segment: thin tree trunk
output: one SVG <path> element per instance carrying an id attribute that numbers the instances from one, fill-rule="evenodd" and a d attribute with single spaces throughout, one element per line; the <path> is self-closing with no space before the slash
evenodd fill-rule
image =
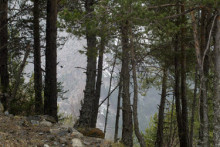
<path id="1" fill-rule="evenodd" d="M 44 106 L 44 113 L 48 115 L 53 116 L 58 122 L 57 111 L 57 45 L 56 41 L 57 37 L 57 26 L 56 28 L 57 20 L 57 0 L 47 0 L 47 13 L 46 32 L 46 72 L 45 79 Z"/>
<path id="2" fill-rule="evenodd" d="M 216 26 L 215 43 L 214 49 L 215 55 L 215 81 L 214 85 L 215 89 L 214 108 L 214 131 L 213 135 L 214 139 L 214 145 L 215 147 L 220 146 L 220 8 L 218 8 L 218 15 L 216 21 Z"/>
<path id="3" fill-rule="evenodd" d="M 201 55 L 201 50 L 198 37 L 197 27 L 195 18 L 193 10 L 191 13 L 193 28 L 193 32 L 195 44 L 196 55 L 199 68 L 200 80 L 200 94 L 201 92 L 200 101 L 200 138 L 199 145 L 206 147 L 209 146 L 209 139 L 208 122 L 208 107 L 207 102 L 206 85 L 206 81 L 204 73 L 203 65 L 203 61 Z"/>
<path id="4" fill-rule="evenodd" d="M 191 125 L 190 129 L 191 127 L 190 134 L 190 147 L 193 147 L 193 139 L 194 125 L 194 119 L 195 115 L 196 105 L 197 91 L 197 83 L 198 71 L 196 66 L 195 71 L 195 76 L 194 89 L 194 93 L 192 106 L 191 121 L 190 127 Z"/>
<path id="5" fill-rule="evenodd" d="M 121 102 L 121 98 L 122 84 L 122 77 L 121 72 L 122 74 L 122 69 L 121 69 L 119 81 L 119 86 L 118 95 L 117 110 L 116 115 L 115 130 L 114 138 L 114 142 L 117 142 L 118 140 L 118 135 L 119 121 L 120 116 Z"/>
<path id="6" fill-rule="evenodd" d="M 189 146 L 188 131 L 188 110 L 187 112 L 188 106 L 187 102 L 186 87 L 186 61 L 185 44 L 185 37 L 186 31 L 184 27 L 182 27 L 181 30 L 181 93 L 182 111 L 182 134 L 184 145 L 184 147 L 188 147 Z M 186 21 L 185 15 L 183 15 L 182 18 L 182 23 L 183 25 Z M 183 4 L 181 7 L 181 13 L 185 11 L 185 7 Z"/>
<path id="7" fill-rule="evenodd" d="M 130 51 L 129 46 L 129 42 L 128 37 L 129 39 L 129 35 L 128 30 L 129 32 L 128 20 L 124 21 L 122 27 L 121 25 L 122 49 L 122 71 L 123 85 L 122 104 L 123 127 L 122 128 L 122 143 L 127 146 L 130 147 L 134 146 L 133 145 L 133 136 L 132 138 L 133 132 L 132 113 L 131 106 L 129 89 L 130 85 L 130 81 L 129 62 L 129 57 Z"/>
<path id="8" fill-rule="evenodd" d="M 184 143 L 182 139 L 182 117 L 180 101 L 180 77 L 179 60 L 179 35 L 177 34 L 174 42 L 175 54 L 174 65 L 175 63 L 175 83 L 174 90 L 175 100 L 176 112 L 177 118 L 178 132 L 180 143 L 181 146 L 183 147 Z"/>
<path id="9" fill-rule="evenodd" d="M 6 95 L 7 92 L 8 94 L 9 82 L 8 65 L 8 46 L 7 48 L 8 40 L 8 16 L 7 18 L 8 12 L 8 0 L 3 0 L 1 1 L 0 2 L 0 38 L 0 90 L 2 90 L 3 96 L 2 100 L 1 100 L 4 106 L 4 109 L 7 110 L 8 108 L 8 101 Z"/>
<path id="10" fill-rule="evenodd" d="M 40 40 L 39 22 L 39 11 L 40 13 L 39 6 L 39 0 L 34 0 L 34 12 L 33 10 L 34 18 L 33 22 L 34 26 L 34 80 L 35 98 L 35 113 L 38 114 L 42 114 L 43 112 L 42 92 L 42 78 L 41 61 L 41 57 Z"/>
<path id="11" fill-rule="evenodd" d="M 172 136 L 173 126 L 173 117 L 174 105 L 174 101 L 175 97 L 173 96 L 172 104 L 171 113 L 171 118 L 170 122 L 171 120 L 170 127 L 170 133 L 169 137 L 170 135 L 168 144 L 172 146 L 173 142 L 173 136 L 172 138 L 173 134 Z M 174 125 L 174 127 L 175 127 L 175 126 Z"/>
<path id="12" fill-rule="evenodd" d="M 157 134 L 156 142 L 155 143 L 156 147 L 163 147 L 164 143 L 163 145 L 163 138 L 164 122 L 164 112 L 166 100 L 166 96 L 167 84 L 167 72 L 165 68 L 163 70 L 162 86 L 162 91 L 160 104 L 159 109 L 158 119 Z"/>
<path id="13" fill-rule="evenodd" d="M 111 89 L 112 82 L 114 70 L 116 62 L 117 55 L 115 55 L 112 69 L 111 71 L 110 80 L 109 86 L 108 95 L 110 95 Z M 105 120 L 104 133 L 105 135 L 106 133 L 107 124 L 108 120 L 108 116 L 110 103 L 110 96 L 109 96 L 107 100 L 107 108 Z"/>
<path id="14" fill-rule="evenodd" d="M 94 103 L 95 95 L 96 75 L 96 56 L 97 52 L 96 45 L 96 35 L 93 30 L 92 31 L 89 25 L 92 25 L 90 21 L 94 17 L 92 13 L 94 10 L 93 6 L 94 4 L 94 0 L 86 0 L 85 3 L 85 7 L 87 15 L 86 14 L 87 24 L 86 29 L 87 49 L 87 60 L 86 79 L 86 84 L 84 92 L 84 99 L 81 110 L 80 111 L 80 116 L 78 122 L 75 126 L 76 127 L 90 127 L 88 128 L 94 127 L 94 121 L 92 121 L 93 114 L 95 105 Z"/>
<path id="15" fill-rule="evenodd" d="M 12 92 L 12 99 L 9 100 L 9 107 L 10 105 L 12 100 L 16 99 L 16 95 L 19 88 L 20 83 L 21 79 L 21 75 L 25 67 L 26 63 L 27 60 L 30 52 L 30 46 L 28 45 L 27 49 L 24 56 L 23 60 L 15 76 L 15 81 Z"/>
<path id="16" fill-rule="evenodd" d="M 131 55 L 132 71 L 134 87 L 134 91 L 133 104 L 133 112 L 134 128 L 135 134 L 141 147 L 146 147 L 146 144 L 144 138 L 140 132 L 139 126 L 138 115 L 138 87 L 136 71 L 136 66 L 135 51 L 134 47 L 133 38 L 132 29 L 130 29 L 130 33 L 131 39 L 130 37 L 131 49 Z"/>
<path id="17" fill-rule="evenodd" d="M 105 39 L 103 36 L 101 39 L 100 49 L 99 50 L 98 65 L 98 72 L 97 76 L 96 87 L 95 96 L 96 96 L 94 100 L 94 111 L 92 115 L 93 115 L 92 120 L 92 127 L 94 127 L 95 129 L 97 120 L 98 113 L 99 103 L 101 91 L 102 80 L 103 64 L 103 56 L 105 48 Z"/>

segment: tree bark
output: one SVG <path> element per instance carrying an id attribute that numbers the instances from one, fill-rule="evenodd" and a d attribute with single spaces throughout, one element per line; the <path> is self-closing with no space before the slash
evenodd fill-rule
<path id="1" fill-rule="evenodd" d="M 201 56 L 201 48 L 199 42 L 197 28 L 196 22 L 193 10 L 191 13 L 192 22 L 193 26 L 193 32 L 195 45 L 195 49 L 196 53 L 197 61 L 199 69 L 200 79 L 200 92 L 201 94 L 200 99 L 200 103 L 203 103 L 201 104 L 200 105 L 200 138 L 199 145 L 206 147 L 209 146 L 209 139 L 208 122 L 208 107 L 207 102 L 206 85 L 206 81 L 204 73 L 203 64 L 203 60 Z"/>
<path id="2" fill-rule="evenodd" d="M 121 105 L 121 98 L 122 84 L 122 77 L 121 72 L 122 74 L 122 69 L 121 69 L 119 81 L 119 85 L 118 96 L 117 107 L 116 118 L 115 127 L 114 142 L 117 142 L 118 138 L 118 131 L 119 125 L 120 111 L 121 107 L 120 109 Z"/>
<path id="3" fill-rule="evenodd" d="M 164 122 L 164 110 L 166 101 L 166 97 L 167 83 L 167 72 L 165 68 L 163 70 L 162 86 L 162 91 L 160 104 L 159 108 L 158 119 L 157 134 L 157 136 L 155 144 L 156 147 L 163 147 L 163 138 Z"/>
<path id="4" fill-rule="evenodd" d="M 132 113 L 131 106 L 129 89 L 130 85 L 130 81 L 129 62 L 130 49 L 129 48 L 129 42 L 128 37 L 129 39 L 129 32 L 128 34 L 129 28 L 128 24 L 129 25 L 127 20 L 125 20 L 122 25 L 121 28 L 122 46 L 122 72 L 123 84 L 122 103 L 122 116 L 123 121 L 122 134 L 122 143 L 127 146 L 130 147 L 134 146 L 133 145 L 133 136 L 132 138 L 133 132 Z"/>
<path id="5" fill-rule="evenodd" d="M 46 32 L 46 72 L 45 79 L 44 106 L 44 114 L 46 114 L 52 116 L 58 121 L 57 112 L 57 45 L 56 41 L 57 37 L 57 25 L 56 27 L 57 21 L 57 0 L 47 0 L 47 13 Z"/>
<path id="6" fill-rule="evenodd" d="M 182 125 L 182 111 L 180 101 L 180 76 L 179 59 L 179 36 L 177 33 L 174 41 L 175 56 L 174 60 L 175 70 L 175 82 L 174 91 L 175 99 L 176 113 L 177 117 L 178 133 L 180 142 L 180 146 L 183 147 L 184 147 L 184 142 L 182 138 L 182 134 L 183 130 Z"/>
<path id="7" fill-rule="evenodd" d="M 181 93 L 182 111 L 182 134 L 184 145 L 184 147 L 188 147 L 189 146 L 188 131 L 188 110 L 187 112 L 188 106 L 187 102 L 186 87 L 186 61 L 185 44 L 185 37 L 186 31 L 185 27 L 182 27 L 181 30 Z M 185 24 L 186 20 L 185 15 L 183 15 L 182 18 L 182 24 Z M 183 4 L 181 7 L 181 13 L 185 11 L 185 7 Z"/>
<path id="8" fill-rule="evenodd" d="M 0 3 L 0 39 L 0 89 L 2 93 L 6 93 L 4 94 L 3 95 L 2 102 L 5 110 L 9 109 L 8 108 L 8 101 L 6 95 L 7 92 L 8 94 L 9 82 L 8 65 L 8 46 L 7 48 L 8 40 L 8 16 L 7 18 L 8 12 L 8 0 L 1 0 Z"/>
<path id="9" fill-rule="evenodd" d="M 135 51 L 133 39 L 133 36 L 132 29 L 130 29 L 130 37 L 131 35 L 130 39 L 131 55 L 132 71 L 132 75 L 134 87 L 133 90 L 134 88 L 133 104 L 133 116 L 134 128 L 135 134 L 141 147 L 146 147 L 146 144 L 144 138 L 140 132 L 139 126 L 138 115 L 138 85 L 136 71 L 136 66 Z"/>
<path id="10" fill-rule="evenodd" d="M 23 60 L 15 76 L 15 81 L 12 92 L 12 99 L 9 100 L 9 107 L 10 105 L 12 100 L 16 99 L 17 91 L 18 91 L 21 79 L 21 76 L 26 64 L 30 51 L 30 44 L 29 46 L 28 44 L 27 49 L 24 56 Z M 11 111 L 10 108 L 9 110 Z"/>
<path id="11" fill-rule="evenodd" d="M 80 116 L 78 122 L 75 126 L 76 127 L 90 127 L 88 128 L 94 127 L 94 125 L 92 119 L 95 105 L 94 104 L 95 94 L 96 74 L 96 51 L 97 53 L 96 46 L 96 35 L 94 30 L 91 30 L 90 22 L 93 17 L 94 17 L 92 13 L 94 10 L 93 6 L 94 4 L 94 0 L 86 0 L 85 3 L 85 7 L 87 15 L 86 14 L 87 24 L 86 29 L 87 49 L 87 64 L 86 75 L 87 79 L 86 80 L 86 84 L 84 92 L 84 101 L 82 105 L 82 107 L 80 111 Z"/>
<path id="12" fill-rule="evenodd" d="M 102 80 L 103 64 L 103 56 L 105 48 L 105 38 L 103 37 L 102 36 L 101 40 L 99 52 L 98 63 L 98 71 L 96 85 L 95 95 L 94 104 L 94 111 L 92 115 L 93 115 L 92 120 L 92 127 L 96 127 L 97 117 L 98 115 L 99 103 L 101 91 Z"/>
<path id="13" fill-rule="evenodd" d="M 39 0 L 34 0 L 34 12 L 33 10 L 34 18 L 33 22 L 34 26 L 34 80 L 35 98 L 35 113 L 38 114 L 42 114 L 43 112 L 42 92 L 42 78 L 41 61 L 41 57 L 40 40 L 39 22 L 39 11 L 40 13 L 39 6 Z"/>
<path id="14" fill-rule="evenodd" d="M 218 15 L 216 21 L 216 26 L 215 43 L 214 48 L 215 58 L 215 62 L 214 60 L 215 66 L 215 81 L 214 85 L 215 89 L 214 106 L 214 131 L 213 135 L 214 139 L 214 146 L 220 146 L 220 8 L 218 8 Z"/>
<path id="15" fill-rule="evenodd" d="M 190 127 L 191 125 L 190 129 L 191 127 L 190 134 L 190 141 L 189 139 L 190 143 L 190 147 L 193 147 L 193 136 L 194 132 L 193 134 L 194 130 L 194 119 L 195 115 L 196 105 L 197 91 L 197 83 L 198 79 L 197 81 L 198 75 L 198 71 L 196 66 L 195 71 L 195 75 L 194 90 L 193 102 L 192 105 L 191 122 Z"/>

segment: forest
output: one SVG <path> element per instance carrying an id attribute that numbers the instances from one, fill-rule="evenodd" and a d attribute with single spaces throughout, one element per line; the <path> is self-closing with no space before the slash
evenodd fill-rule
<path id="1" fill-rule="evenodd" d="M 57 69 L 59 65 L 57 51 L 63 48 L 68 37 L 62 37 L 62 33 L 86 39 L 86 45 L 83 50 L 77 50 L 86 57 L 86 68 L 71 66 L 77 70 L 81 70 L 86 77 L 85 86 L 78 118 L 73 127 L 78 129 L 91 128 L 96 128 L 98 115 L 101 107 L 105 102 L 106 107 L 105 122 L 103 132 L 105 136 L 109 112 L 111 94 L 117 91 L 117 100 L 114 129 L 114 142 L 121 142 L 124 146 L 159 147 L 192 147 L 196 146 L 207 147 L 220 147 L 220 0 L 0 0 L 0 100 L 5 110 L 11 114 L 27 116 L 32 115 L 48 115 L 53 117 L 57 122 L 60 121 L 58 99 L 64 97 L 66 90 L 57 77 Z M 140 96 L 147 95 L 149 87 L 156 87 L 160 92 L 160 102 L 157 113 L 151 118 L 150 123 L 145 132 L 140 131 L 140 120 L 144 116 L 138 115 L 138 103 Z M 107 69 L 109 74 L 109 84 L 107 97 L 101 99 L 101 95 L 104 73 Z M 32 74 L 26 74 L 24 69 L 30 63 L 33 67 Z M 105 64 L 106 56 L 111 58 L 106 69 Z M 122 135 L 118 130 L 122 127 Z M 118 123 L 121 118 L 122 124 Z"/>

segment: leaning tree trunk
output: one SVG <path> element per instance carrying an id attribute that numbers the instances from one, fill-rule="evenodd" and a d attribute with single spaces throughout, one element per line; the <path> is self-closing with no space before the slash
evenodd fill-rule
<path id="1" fill-rule="evenodd" d="M 122 133 L 122 143 L 127 146 L 130 147 L 134 146 L 133 145 L 133 136 L 132 138 L 133 131 L 132 114 L 129 89 L 130 82 L 129 61 L 129 57 L 130 51 L 129 46 L 129 42 L 128 37 L 129 39 L 129 35 L 128 30 L 129 32 L 128 20 L 124 21 L 122 26 L 121 28 L 122 46 L 122 74 L 123 84 L 122 103 L 122 118 L 123 122 Z"/>
<path id="2" fill-rule="evenodd" d="M 1 0 L 0 3 L 0 82 L 0 89 L 2 93 L 6 93 L 5 94 L 3 94 L 2 102 L 4 106 L 5 111 L 6 110 L 8 109 L 7 100 L 6 94 L 8 92 L 9 82 L 8 65 L 8 46 L 7 48 L 8 42 L 8 17 L 7 19 L 8 11 L 8 0 Z"/>
<path id="3" fill-rule="evenodd" d="M 87 49 L 87 60 L 86 79 L 86 84 L 84 92 L 84 99 L 81 110 L 80 111 L 80 116 L 78 122 L 75 126 L 76 127 L 93 127 L 95 126 L 93 123 L 92 119 L 94 111 L 95 106 L 94 101 L 95 97 L 95 93 L 96 75 L 96 55 L 97 51 L 96 46 L 96 35 L 93 29 L 92 31 L 90 25 L 94 26 L 93 25 L 91 19 L 94 17 L 92 13 L 93 13 L 94 9 L 93 6 L 95 2 L 93 1 L 95 0 L 86 0 L 85 3 L 85 7 L 87 15 L 86 19 L 87 23 L 86 29 Z"/>
<path id="4" fill-rule="evenodd" d="M 164 122 L 164 112 L 166 100 L 166 96 L 167 84 L 167 72 L 165 68 L 163 70 L 162 88 L 162 91 L 160 104 L 159 109 L 158 119 L 157 134 L 156 142 L 155 143 L 156 147 L 163 147 L 163 140 L 164 136 L 163 138 Z"/>
<path id="5" fill-rule="evenodd" d="M 48 115 L 53 116 L 58 122 L 57 111 L 57 45 L 56 41 L 57 37 L 57 25 L 56 27 L 57 21 L 57 0 L 47 0 L 47 13 L 46 32 L 46 72 L 45 79 L 44 106 L 44 113 Z"/>
<path id="6" fill-rule="evenodd" d="M 42 78 L 41 61 L 41 57 L 40 40 L 39 22 L 39 12 L 40 14 L 39 5 L 40 0 L 34 0 L 34 12 L 33 10 L 34 18 L 33 22 L 34 28 L 34 80 L 35 98 L 35 113 L 38 114 L 42 114 L 43 112 L 42 92 Z"/>
<path id="7" fill-rule="evenodd" d="M 215 44 L 214 48 L 215 58 L 215 90 L 214 107 L 214 131 L 213 135 L 214 139 L 214 146 L 220 146 L 220 7 L 218 10 L 218 15 L 216 23 L 216 27 Z"/>

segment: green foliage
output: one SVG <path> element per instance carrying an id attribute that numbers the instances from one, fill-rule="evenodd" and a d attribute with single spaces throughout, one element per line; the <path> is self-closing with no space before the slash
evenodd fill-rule
<path id="1" fill-rule="evenodd" d="M 146 130 L 144 136 L 146 143 L 147 146 L 150 147 L 155 145 L 157 130 L 157 122 L 156 124 L 157 118 L 157 113 L 152 117 L 151 116 L 150 121 L 149 125 Z"/>
<path id="2" fill-rule="evenodd" d="M 34 91 L 34 81 L 33 74 L 28 83 L 23 82 L 25 81 L 24 80 L 23 78 L 21 85 L 20 83 L 19 89 L 17 93 L 16 98 L 12 100 L 10 110 L 12 114 L 19 115 L 33 115 L 34 113 L 34 106 L 35 102 Z"/>

